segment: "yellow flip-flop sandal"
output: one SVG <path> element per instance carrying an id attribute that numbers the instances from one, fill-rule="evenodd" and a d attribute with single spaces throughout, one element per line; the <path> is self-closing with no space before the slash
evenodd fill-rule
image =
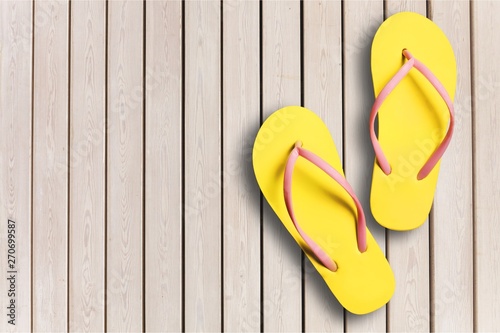
<path id="1" fill-rule="evenodd" d="M 372 312 L 386 304 L 394 293 L 395 283 L 393 273 L 383 253 L 366 227 L 362 208 L 351 187 L 344 178 L 341 163 L 334 144 L 326 125 L 312 112 L 299 106 L 290 106 L 276 111 L 264 122 L 257 135 L 253 149 L 253 166 L 258 183 L 265 197 L 288 231 L 305 253 L 341 304 L 352 313 L 361 314 Z"/>
<path id="2" fill-rule="evenodd" d="M 438 178 L 440 159 L 450 142 L 454 127 L 453 108 L 453 100 L 456 82 L 456 63 L 452 47 L 444 34 L 437 25 L 425 17 L 415 13 L 406 12 L 393 15 L 383 22 L 374 37 L 371 53 L 371 68 L 376 99 L 370 117 L 370 133 L 376 157 L 373 172 L 371 192 L 371 209 L 374 217 L 384 227 L 395 230 L 408 230 L 416 228 L 423 224 L 430 211 Z M 378 113 L 378 139 L 373 127 Z"/>

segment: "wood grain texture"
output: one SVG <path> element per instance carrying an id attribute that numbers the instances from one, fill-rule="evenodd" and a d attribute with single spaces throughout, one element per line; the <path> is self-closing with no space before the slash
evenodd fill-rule
<path id="1" fill-rule="evenodd" d="M 223 176 L 223 225 L 224 318 L 224 330 L 230 332 L 259 332 L 261 323 L 260 312 L 260 264 L 260 214 L 259 189 L 254 178 L 251 160 L 254 137 L 259 126 L 260 116 L 260 61 L 259 32 L 260 28 L 259 9 L 259 1 L 223 1 Z"/>
<path id="2" fill-rule="evenodd" d="M 500 11 L 500 2 L 490 1 L 476 1 L 472 3 L 473 45 L 472 49 L 473 65 L 473 109 L 475 140 L 473 148 L 475 152 L 474 160 L 475 222 L 475 322 L 474 331 L 489 332 L 498 331 L 498 313 L 500 313 L 500 261 L 500 248 L 498 244 L 497 237 L 500 232 L 500 213 L 497 206 L 500 201 L 500 193 L 498 189 L 500 185 L 499 169 L 500 143 L 498 108 L 500 104 L 500 67 L 492 64 L 492 56 L 500 52 L 500 41 L 499 36 L 492 27 L 496 27 Z"/>
<path id="3" fill-rule="evenodd" d="M 381 249 L 385 251 L 385 230 L 374 220 L 369 207 L 370 188 L 374 159 L 374 155 L 369 136 L 368 125 L 369 116 L 374 98 L 370 67 L 370 53 L 373 37 L 383 20 L 383 1 L 353 0 L 344 2 L 343 11 L 343 25 L 344 113 L 344 170 L 347 178 L 363 206 L 367 222 L 367 226 L 375 238 Z M 384 307 L 377 311 L 361 317 L 346 313 L 346 332 L 386 331 L 386 308 Z"/>
<path id="4" fill-rule="evenodd" d="M 223 187 L 221 181 L 221 35 L 220 24 L 221 14 L 220 1 L 204 1 L 194 0 L 185 2 L 185 84 L 185 227 L 185 331 L 221 331 L 222 288 L 221 283 L 221 199 Z"/>
<path id="5" fill-rule="evenodd" d="M 387 330 L 395 332 L 428 332 L 430 328 L 430 305 L 429 282 L 429 225 L 428 221 L 420 228 L 407 232 L 396 232 L 388 231 L 386 242 L 387 257 L 393 270 L 397 285 L 397 290 L 391 300 L 387 309 L 388 325 Z M 426 1 L 422 0 L 394 1 L 386 0 L 385 5 L 385 17 L 387 18 L 399 12 L 410 11 L 426 16 Z"/>
<path id="6" fill-rule="evenodd" d="M 342 159 L 343 146 L 342 81 L 342 46 L 341 1 L 316 0 L 303 2 L 303 42 L 304 106 L 319 115 L 328 127 L 335 143 L 339 154 Z M 344 332 L 343 309 L 322 278 L 309 261 L 305 259 L 304 294 L 303 306 L 304 310 L 305 330 L 311 332 Z"/>
<path id="7" fill-rule="evenodd" d="M 35 2 L 34 15 L 46 19 L 37 21 L 34 31 L 34 115 L 33 124 L 34 128 L 33 167 L 33 231 L 32 271 L 33 286 L 32 323 L 34 331 L 65 331 L 67 327 L 67 303 L 68 203 L 68 58 L 69 5 L 67 1 Z"/>
<path id="8" fill-rule="evenodd" d="M 262 90 L 263 120 L 275 111 L 284 106 L 301 104 L 301 86 L 300 5 L 299 1 L 263 1 L 262 6 L 262 77 L 263 86 Z M 269 332 L 286 331 L 300 331 L 302 327 L 302 293 L 301 250 L 264 199 L 263 234 L 263 307 L 262 311 L 264 330 Z"/>
<path id="9" fill-rule="evenodd" d="M 105 66 L 106 62 L 105 55 L 105 1 L 75 1 L 71 7 L 71 43 L 70 61 L 71 67 L 70 90 L 70 171 L 69 278 L 69 330 L 81 332 L 104 331 L 104 262 L 105 172 Z"/>
<path id="10" fill-rule="evenodd" d="M 16 270 L 16 316 L 15 325 L 8 324 L 7 309 L 11 299 L 8 295 L 8 291 L 11 287 L 7 277 L 0 279 L 1 304 L 5 314 L 0 322 L 0 332 L 21 332 L 30 330 L 31 320 L 31 189 L 32 182 L 31 175 L 31 136 L 32 118 L 31 108 L 32 40 L 31 29 L 32 7 L 30 2 L 2 1 L 0 5 L 0 130 L 0 201 L 0 216 L 1 222 L 0 233 L 1 245 L 0 266 L 2 270 Z M 16 247 L 15 262 L 8 262 L 7 247 L 9 236 L 7 223 L 9 219 L 15 221 L 15 232 L 14 237 Z M 13 269 L 9 269 L 10 264 L 14 265 Z"/>
<path id="11" fill-rule="evenodd" d="M 500 250 L 495 237 L 500 232 L 498 156 L 500 152 L 497 110 L 500 103 L 500 67 L 492 59 L 500 50 L 496 25 L 500 12 L 498 1 L 426 0 L 269 1 L 203 0 L 107 1 L 103 0 L 19 1 L 0 1 L 0 250 L 0 271 L 7 273 L 6 219 L 15 219 L 17 241 L 16 326 L 8 325 L 4 310 L 0 332 L 104 331 L 126 332 L 147 331 L 326 331 L 494 331 L 498 329 Z M 280 107 L 302 103 L 326 121 L 343 160 L 346 175 L 362 202 L 369 219 L 368 225 L 387 255 L 396 276 L 396 291 L 388 307 L 363 317 L 345 313 L 308 260 L 301 261 L 301 251 L 259 193 L 251 165 L 251 149 L 260 123 Z M 368 116 L 374 99 L 370 67 L 370 49 L 374 34 L 384 18 L 402 10 L 427 14 L 448 35 L 457 57 L 459 75 L 455 102 L 456 132 L 444 157 L 430 223 L 412 232 L 397 233 L 381 229 L 370 215 L 369 194 L 374 157 L 367 130 Z M 6 309 L 8 280 L 0 279 L 0 306 Z"/>
<path id="12" fill-rule="evenodd" d="M 384 6 L 385 12 L 384 14 L 385 18 L 400 12 L 414 12 L 426 16 L 426 0 L 384 0 Z"/>
<path id="13" fill-rule="evenodd" d="M 139 331 L 143 329 L 142 294 L 142 275 L 143 199 L 142 195 L 143 187 L 143 3 L 136 1 L 110 1 L 108 5 L 108 52 L 107 121 L 108 125 L 107 136 L 107 254 L 107 287 L 106 320 L 107 330 L 116 332 Z"/>
<path id="14" fill-rule="evenodd" d="M 462 1 L 430 1 L 430 17 L 444 32 L 452 44 L 457 62 L 458 78 L 454 102 L 455 112 L 455 128 L 453 138 L 442 160 L 440 173 L 435 196 L 433 210 L 431 214 L 432 230 L 431 239 L 433 258 L 431 270 L 433 278 L 431 283 L 433 289 L 431 303 L 431 329 L 438 331 L 473 331 L 473 257 L 472 170 L 471 100 L 469 3 Z"/>
<path id="15" fill-rule="evenodd" d="M 145 209 L 146 228 L 145 261 L 146 268 L 145 277 L 145 321 L 146 331 L 165 332 L 181 332 L 182 314 L 181 293 L 182 289 L 181 262 L 181 250 L 182 176 L 181 172 L 182 162 L 181 146 L 182 142 L 182 119 L 181 96 L 182 81 L 181 64 L 181 26 L 182 20 L 181 3 L 167 0 L 146 2 L 146 98 L 145 130 L 146 140 L 145 164 L 146 168 Z"/>

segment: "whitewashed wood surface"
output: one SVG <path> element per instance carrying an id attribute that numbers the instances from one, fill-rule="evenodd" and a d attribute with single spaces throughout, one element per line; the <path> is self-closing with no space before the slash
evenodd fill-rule
<path id="1" fill-rule="evenodd" d="M 496 27 L 500 12 L 500 1 L 430 0 L 191 0 L 119 1 L 93 0 L 27 1 L 1 0 L 0 5 L 0 273 L 0 332 L 140 332 L 221 332 L 355 332 L 500 331 L 500 244 L 500 116 L 500 65 L 495 61 L 500 42 Z M 261 122 L 275 110 L 285 105 L 303 105 L 318 113 L 329 127 L 344 164 L 345 174 L 364 205 L 369 227 L 386 254 L 396 275 L 396 291 L 388 306 L 362 317 L 345 312 L 259 193 L 251 165 L 252 144 Z M 369 187 L 374 154 L 368 136 L 368 116 L 374 99 L 370 71 L 370 48 L 374 33 L 386 17 L 401 11 L 415 11 L 430 18 L 442 28 L 454 48 L 459 73 L 455 103 L 457 131 L 443 160 L 433 208 L 425 225 L 411 232 L 391 232 L 380 227 L 369 213 Z M 8 219 L 16 222 L 15 325 L 9 324 L 9 313 Z"/>

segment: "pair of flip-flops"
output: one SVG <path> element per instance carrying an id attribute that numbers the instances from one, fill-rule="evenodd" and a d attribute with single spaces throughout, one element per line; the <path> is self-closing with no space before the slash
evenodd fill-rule
<path id="1" fill-rule="evenodd" d="M 258 183 L 266 199 L 342 305 L 352 313 L 365 314 L 380 308 L 390 300 L 395 288 L 394 275 L 384 254 L 367 228 L 362 206 L 344 176 L 340 159 L 328 129 L 321 119 L 312 112 L 299 106 L 289 106 L 274 112 L 263 124 L 257 135 L 253 150 L 253 165 Z M 423 16 L 413 13 L 400 13 L 390 17 L 381 25 L 374 38 L 371 54 L 371 65 L 376 99 L 370 115 L 370 134 L 375 154 L 371 191 L 371 210 L 376 220 L 384 227 L 395 230 L 411 230 L 423 224 L 431 208 L 440 165 L 440 159 L 449 143 L 453 130 L 453 99 L 456 81 L 456 63 L 451 45 L 439 27 Z M 378 138 L 375 132 L 374 123 L 378 114 Z"/>

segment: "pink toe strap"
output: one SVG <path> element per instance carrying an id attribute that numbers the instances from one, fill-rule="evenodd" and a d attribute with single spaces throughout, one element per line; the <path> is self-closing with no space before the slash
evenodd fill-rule
<path id="1" fill-rule="evenodd" d="M 425 178 L 432 170 L 444 153 L 450 142 L 453 133 L 454 125 L 454 112 L 453 103 L 447 91 L 437 77 L 422 63 L 411 55 L 411 53 L 405 49 L 402 53 L 408 60 L 383 88 L 377 97 L 372 108 L 370 116 L 370 135 L 377 161 L 383 172 L 388 176 L 391 172 L 391 167 L 384 153 L 376 136 L 374 127 L 375 119 L 379 109 L 387 97 L 408 73 L 414 67 L 430 82 L 440 95 L 446 104 L 450 115 L 450 120 L 448 130 L 443 140 L 420 170 L 417 176 L 418 181 Z"/>
<path id="2" fill-rule="evenodd" d="M 322 170 L 343 187 L 353 200 L 357 209 L 357 244 L 360 252 L 365 252 L 367 247 L 366 240 L 366 225 L 364 213 L 362 207 L 353 190 L 349 184 L 343 176 L 325 161 L 315 154 L 301 147 L 301 143 L 298 142 L 290 154 L 286 164 L 284 176 L 284 197 L 288 213 L 295 227 L 300 235 L 320 262 L 326 267 L 332 271 L 337 271 L 337 264 L 332 260 L 324 250 L 305 233 L 297 222 L 292 203 L 292 175 L 297 160 L 299 156 L 304 158 Z"/>

